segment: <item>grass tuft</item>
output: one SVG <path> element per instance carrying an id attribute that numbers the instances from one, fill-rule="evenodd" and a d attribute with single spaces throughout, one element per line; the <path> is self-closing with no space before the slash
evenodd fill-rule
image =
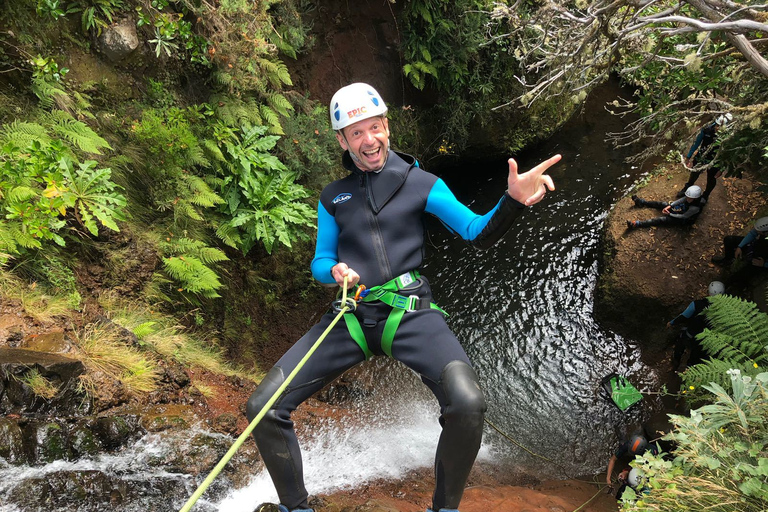
<path id="1" fill-rule="evenodd" d="M 7 299 L 20 302 L 21 306 L 25 313 L 41 323 L 50 323 L 58 317 L 66 317 L 71 316 L 70 299 L 67 295 L 50 294 L 46 288 L 34 282 L 29 284 L 7 271 L 0 271 L 0 295 Z"/>
<path id="2" fill-rule="evenodd" d="M 96 388 L 95 380 L 98 374 L 102 374 L 119 381 L 133 394 L 141 394 L 153 391 L 157 388 L 159 373 L 154 362 L 144 357 L 141 351 L 126 344 L 115 329 L 95 324 L 89 324 L 81 331 L 76 333 L 76 343 L 80 350 L 79 356 L 85 365 L 88 371 L 85 377 L 85 388 L 91 390 Z"/>
<path id="3" fill-rule="evenodd" d="M 53 398 L 59 391 L 58 387 L 42 376 L 36 368 L 26 373 L 24 376 L 18 378 L 18 381 L 30 387 L 32 391 L 36 396 L 49 400 Z"/>

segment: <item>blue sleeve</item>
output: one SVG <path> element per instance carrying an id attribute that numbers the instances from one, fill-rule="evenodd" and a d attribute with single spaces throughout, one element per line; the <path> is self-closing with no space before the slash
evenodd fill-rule
<path id="1" fill-rule="evenodd" d="M 330 215 L 320 202 L 318 205 L 318 224 L 316 250 L 314 258 L 311 264 L 312 273 L 315 279 L 325 284 L 336 284 L 331 274 L 331 268 L 338 263 L 338 240 L 339 230 L 334 217 Z"/>
<path id="2" fill-rule="evenodd" d="M 499 208 L 501 201 L 489 212 L 482 216 L 476 214 L 463 204 L 458 201 L 442 179 L 438 179 L 431 189 L 427 199 L 426 212 L 436 216 L 452 231 L 468 241 L 474 240 L 482 231 Z"/>
<path id="3" fill-rule="evenodd" d="M 757 231 L 753 228 L 741 241 L 737 247 L 742 248 L 752 242 L 757 238 Z"/>
<path id="4" fill-rule="evenodd" d="M 698 149 L 702 142 L 704 137 L 704 129 L 702 128 L 697 138 L 691 147 L 687 156 L 688 159 L 690 159 L 695 151 Z"/>
<path id="5" fill-rule="evenodd" d="M 673 325 L 677 321 L 683 318 L 688 319 L 692 318 L 695 315 L 696 311 L 695 301 L 692 301 L 684 311 L 679 315 L 669 322 Z"/>

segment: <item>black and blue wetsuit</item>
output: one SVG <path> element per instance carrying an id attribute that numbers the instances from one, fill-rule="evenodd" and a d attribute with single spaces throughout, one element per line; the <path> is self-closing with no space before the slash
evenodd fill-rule
<path id="1" fill-rule="evenodd" d="M 478 248 L 489 248 L 505 233 L 525 207 L 505 193 L 495 207 L 484 216 L 476 215 L 456 199 L 442 180 L 420 168 L 413 157 L 390 151 L 385 167 L 379 172 L 359 171 L 345 151 L 342 161 L 351 174 L 330 184 L 323 190 L 318 207 L 318 232 L 315 258 L 312 263 L 313 276 L 322 283 L 335 284 L 330 268 L 342 261 L 360 275 L 360 282 L 370 288 L 404 275 L 399 293 L 406 296 L 417 296 L 424 306 L 404 313 L 390 346 L 382 347 L 383 330 L 392 308 L 381 302 L 362 302 L 354 313 L 364 333 L 366 347 L 358 345 L 342 321 L 334 328 L 254 431 L 254 437 L 283 504 L 290 510 L 308 507 L 298 444 L 290 417 L 298 405 L 350 368 L 372 355 L 390 355 L 418 373 L 440 403 L 443 430 L 438 444 L 435 463 L 436 488 L 433 497 L 433 510 L 458 508 L 467 478 L 481 442 L 485 402 L 477 377 L 462 347 L 446 325 L 443 313 L 429 307 L 432 297 L 428 279 L 408 273 L 421 267 L 423 257 L 425 213 L 435 215 L 451 230 Z M 330 311 L 275 364 L 249 400 L 246 411 L 251 420 L 255 416 L 335 317 Z"/>
<path id="2" fill-rule="evenodd" d="M 687 364 L 688 367 L 701 362 L 703 358 L 703 349 L 696 338 L 707 327 L 706 318 L 702 313 L 709 306 L 709 302 L 707 298 L 697 300 L 692 301 L 682 313 L 670 321 L 670 325 L 684 324 L 685 328 L 680 333 L 675 343 L 674 352 L 672 362 L 672 370 L 676 371 L 680 364 L 683 355 L 686 349 L 690 350 L 690 355 Z"/>
<path id="3" fill-rule="evenodd" d="M 690 160 L 693 156 L 693 166 L 706 165 L 711 163 L 714 158 L 713 144 L 717 137 L 718 126 L 714 122 L 701 129 L 696 139 L 690 148 L 686 158 Z M 716 176 L 720 170 L 718 165 L 714 165 L 707 169 L 707 182 L 702 197 L 706 202 L 716 185 Z M 686 190 L 696 182 L 702 171 L 691 171 L 688 181 L 680 192 L 682 196 Z"/>
<path id="4" fill-rule="evenodd" d="M 662 210 L 668 206 L 670 207 L 670 214 L 646 220 L 636 222 L 634 227 L 647 227 L 666 224 L 675 225 L 684 225 L 694 223 L 702 209 L 700 199 L 695 199 L 690 202 L 685 198 L 678 199 L 671 203 L 667 202 L 646 200 L 637 196 L 634 200 L 636 206 L 641 207 L 648 207 Z"/>

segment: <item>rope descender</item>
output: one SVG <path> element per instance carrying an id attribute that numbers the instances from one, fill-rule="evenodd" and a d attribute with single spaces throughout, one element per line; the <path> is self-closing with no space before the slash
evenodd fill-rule
<path id="1" fill-rule="evenodd" d="M 346 276 L 345 276 L 344 286 L 342 286 L 342 297 L 332 302 L 331 307 L 334 312 L 338 314 L 345 308 L 349 311 L 355 311 L 359 302 L 367 295 L 365 286 L 361 284 L 357 287 L 354 297 L 347 297 Z"/>

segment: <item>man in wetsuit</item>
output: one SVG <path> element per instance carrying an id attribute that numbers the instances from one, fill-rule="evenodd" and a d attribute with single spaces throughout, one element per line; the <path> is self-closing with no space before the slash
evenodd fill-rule
<path id="1" fill-rule="evenodd" d="M 714 122 L 702 128 L 695 141 L 691 146 L 687 155 L 684 161 L 684 165 L 688 168 L 695 169 L 700 166 L 708 165 L 712 163 L 715 155 L 713 143 L 716 141 L 718 131 L 723 127 L 727 125 L 733 118 L 732 114 L 726 112 L 726 114 L 718 116 Z M 706 187 L 702 195 L 702 203 L 706 203 L 713 189 L 715 188 L 717 178 L 722 174 L 718 165 L 712 165 L 707 170 L 707 178 Z M 678 198 L 682 198 L 688 188 L 694 185 L 703 170 L 692 170 L 688 181 L 678 193 Z"/>
<path id="2" fill-rule="evenodd" d="M 425 213 L 438 217 L 446 226 L 477 248 L 488 248 L 500 239 L 526 207 L 536 203 L 555 185 L 543 172 L 560 159 L 559 154 L 518 176 L 515 160 L 509 159 L 508 188 L 494 208 L 481 217 L 456 200 L 443 181 L 421 169 L 413 157 L 390 150 L 386 104 L 373 87 L 359 82 L 340 89 L 330 101 L 331 123 L 343 152 L 342 163 L 351 174 L 326 186 L 318 204 L 318 231 L 315 257 L 312 263 L 313 276 L 322 283 L 342 285 L 346 275 L 350 287 L 362 282 L 370 291 L 353 313 L 346 313 L 268 412 L 252 434 L 279 495 L 281 512 L 299 512 L 310 508 L 303 478 L 301 456 L 290 416 L 297 406 L 351 367 L 377 354 L 393 357 L 418 373 L 439 401 L 442 430 L 435 459 L 435 489 L 432 501 L 432 511 L 457 509 L 481 441 L 485 403 L 478 379 L 463 348 L 447 327 L 443 312 L 433 304 L 428 280 L 417 272 L 423 257 Z M 247 403 L 247 415 L 252 421 L 336 315 L 330 311 L 273 366 Z"/>
<path id="3" fill-rule="evenodd" d="M 682 324 L 686 326 L 680 333 L 675 343 L 672 361 L 672 372 L 677 371 L 686 348 L 690 351 L 687 367 L 701 362 L 703 354 L 702 346 L 696 338 L 707 326 L 706 318 L 703 313 L 710 303 L 708 298 L 724 293 L 725 287 L 721 281 L 712 281 L 708 287 L 708 297 L 692 301 L 683 312 L 667 323 L 667 328 Z"/>
<path id="4" fill-rule="evenodd" d="M 671 203 L 659 201 L 649 201 L 634 195 L 632 197 L 636 207 L 650 207 L 662 210 L 663 216 L 645 220 L 627 220 L 627 227 L 630 229 L 660 225 L 685 225 L 694 223 L 702 209 L 701 198 L 701 189 L 697 186 L 691 186 L 685 192 L 685 197 L 677 200 Z"/>

